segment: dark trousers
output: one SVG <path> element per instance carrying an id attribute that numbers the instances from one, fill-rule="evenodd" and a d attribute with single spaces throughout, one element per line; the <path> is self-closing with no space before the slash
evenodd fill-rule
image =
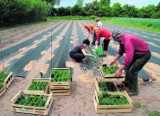
<path id="1" fill-rule="evenodd" d="M 94 45 L 95 45 L 96 37 L 96 33 L 94 31 L 93 36 L 93 40 L 91 44 Z M 100 45 L 100 41 L 99 40 L 98 45 Z"/>
<path id="2" fill-rule="evenodd" d="M 138 73 L 149 60 L 151 56 L 151 52 L 149 50 L 148 52 L 140 56 L 134 55 L 133 61 L 132 61 L 131 65 L 125 68 L 126 74 L 126 80 L 124 81 L 128 82 L 129 87 L 129 91 L 134 92 L 138 92 Z"/>
<path id="3" fill-rule="evenodd" d="M 108 50 L 108 46 L 110 41 L 109 39 L 107 40 L 103 40 L 103 42 L 102 47 L 104 51 L 107 51 Z"/>
<path id="4" fill-rule="evenodd" d="M 69 56 L 77 62 L 81 62 L 82 60 L 82 59 L 86 58 L 85 57 L 83 53 L 76 53 L 72 51 L 71 51 L 69 55 L 71 55 Z"/>

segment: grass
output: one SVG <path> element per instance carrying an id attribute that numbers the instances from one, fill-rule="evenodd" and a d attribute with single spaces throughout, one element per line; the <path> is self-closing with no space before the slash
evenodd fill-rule
<path id="1" fill-rule="evenodd" d="M 82 16 L 56 16 L 52 17 L 48 17 L 47 20 L 47 21 L 56 20 L 61 20 L 59 21 L 64 20 L 93 20 L 97 17 L 95 16 L 84 16 L 86 17 Z"/>
<path id="2" fill-rule="evenodd" d="M 155 19 L 139 18 L 107 18 L 103 21 L 107 22 L 120 25 L 124 26 L 133 27 L 131 28 L 136 28 L 140 29 L 145 30 L 156 32 L 160 32 L 160 19 Z"/>
<path id="3" fill-rule="evenodd" d="M 114 24 L 118 24 L 118 25 L 130 27 L 139 29 L 155 32 L 159 32 L 160 34 L 160 19 L 155 19 L 139 18 L 123 18 L 111 17 L 113 18 L 100 17 L 101 21 L 102 21 Z M 48 16 L 47 21 L 56 20 L 90 20 L 92 21 L 97 17 L 94 15 L 90 16 L 59 16 L 49 17 Z"/>

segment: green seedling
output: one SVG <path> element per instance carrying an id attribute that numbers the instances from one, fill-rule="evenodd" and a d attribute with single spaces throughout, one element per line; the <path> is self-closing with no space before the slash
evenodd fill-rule
<path id="1" fill-rule="evenodd" d="M 70 70 L 65 70 L 53 69 L 51 73 L 51 81 L 54 82 L 63 82 L 71 80 L 70 79 L 71 74 L 70 76 Z"/>
<path id="2" fill-rule="evenodd" d="M 135 108 L 141 108 L 142 107 L 140 102 L 137 102 L 134 104 Z"/>
<path id="3" fill-rule="evenodd" d="M 107 93 L 103 93 L 98 96 L 98 97 L 100 105 L 116 105 L 129 104 L 129 103 L 126 97 L 124 96 L 116 95 L 112 95 Z"/>

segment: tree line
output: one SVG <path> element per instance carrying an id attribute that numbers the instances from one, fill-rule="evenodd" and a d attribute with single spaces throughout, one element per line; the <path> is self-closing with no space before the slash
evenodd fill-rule
<path id="1" fill-rule="evenodd" d="M 52 10 L 52 15 L 67 16 L 69 15 L 74 16 L 89 16 L 94 15 L 98 16 L 113 17 L 127 17 L 144 18 L 160 18 L 160 2 L 155 6 L 156 5 L 151 5 L 145 6 L 141 8 L 137 8 L 133 5 L 130 5 L 126 4 L 122 6 L 119 2 L 115 3 L 111 6 L 110 5 L 110 0 L 99 0 L 101 1 L 94 0 L 93 2 L 85 4 L 85 6 L 83 6 L 83 0 L 77 0 L 77 3 L 72 7 L 60 7 Z"/>
<path id="2" fill-rule="evenodd" d="M 47 15 L 54 16 L 56 15 L 61 16 L 97 16 L 102 17 L 100 16 L 109 17 L 127 17 L 146 18 L 160 18 L 160 2 L 156 5 L 149 5 L 141 8 L 137 8 L 133 5 L 130 5 L 126 4 L 122 6 L 119 2 L 115 3 L 111 6 L 110 5 L 110 0 L 93 0 L 93 2 L 83 5 L 83 0 L 77 0 L 77 3 L 72 7 L 64 7 L 54 8 L 55 4 L 59 5 L 60 4 L 60 0 L 0 0 L 0 25 L 4 25 L 20 23 L 46 20 Z"/>

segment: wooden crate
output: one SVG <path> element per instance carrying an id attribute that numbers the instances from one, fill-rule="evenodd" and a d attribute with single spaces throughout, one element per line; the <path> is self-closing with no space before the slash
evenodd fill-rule
<path id="1" fill-rule="evenodd" d="M 104 91 L 100 91 L 99 82 L 107 82 L 105 83 L 110 82 L 112 82 L 107 79 L 101 78 L 96 78 L 95 81 L 95 86 L 97 91 L 99 92 L 103 92 Z M 114 82 L 113 83 L 114 88 L 115 86 L 116 91 L 118 91 L 118 89 Z M 112 91 L 111 90 L 111 92 L 112 92 Z"/>
<path id="2" fill-rule="evenodd" d="M 118 95 L 125 96 L 127 99 L 129 103 L 130 104 L 122 105 L 100 105 L 99 102 L 98 95 L 102 93 L 100 93 L 95 91 L 95 94 L 93 98 L 95 110 L 96 110 L 96 113 L 107 113 L 122 112 L 132 112 L 133 108 L 133 102 L 129 96 L 128 95 L 126 91 L 122 92 L 106 92 L 113 95 Z"/>
<path id="3" fill-rule="evenodd" d="M 106 63 L 103 62 L 100 67 L 100 70 L 102 77 L 107 78 L 111 78 L 111 79 L 116 81 L 118 79 L 120 81 L 124 81 L 125 80 L 124 76 L 125 78 L 125 71 L 123 70 L 121 75 L 122 76 L 118 77 L 113 76 L 116 74 L 104 74 L 102 68 L 103 67 L 105 66 L 112 67 L 112 66 L 110 66 Z M 120 67 L 117 61 L 113 66 L 114 66 Z"/>
<path id="4" fill-rule="evenodd" d="M 52 92 L 54 96 L 55 95 L 70 95 L 71 91 L 71 81 L 70 80 L 65 82 L 51 82 L 51 78 L 50 79 L 50 92 Z M 60 70 L 69 70 L 70 72 L 70 68 L 53 68 L 53 70 L 57 70 L 55 69 Z M 51 75 L 49 76 L 51 77 Z"/>
<path id="5" fill-rule="evenodd" d="M 23 90 L 25 91 L 20 91 L 11 101 L 11 110 L 14 112 L 28 113 L 32 114 L 47 115 L 48 115 L 49 111 L 53 101 L 53 98 L 52 93 L 48 94 L 40 93 L 33 93 L 35 94 L 31 93 L 33 92 L 27 91 Z M 18 97 L 22 96 L 20 95 L 36 95 L 45 96 L 47 97 L 48 95 L 48 99 L 46 103 L 45 102 L 45 107 L 39 107 L 31 106 L 27 106 L 15 104 L 16 100 L 17 102 Z"/>
<path id="6" fill-rule="evenodd" d="M 0 96 L 4 95 L 3 94 L 7 89 L 12 82 L 13 82 L 14 78 L 12 72 L 10 72 L 8 76 L 6 78 L 3 83 L 3 86 L 0 90 Z"/>
<path id="7" fill-rule="evenodd" d="M 29 91 L 33 93 L 44 93 L 48 94 L 49 92 L 49 83 L 50 85 L 49 80 L 50 82 L 49 78 L 36 78 L 32 79 L 32 82 L 27 86 L 26 91 Z M 34 82 L 35 81 L 42 82 L 48 82 L 48 84 L 45 91 L 41 90 L 36 90 L 38 91 L 34 90 L 29 90 L 29 88 L 33 81 Z"/>

